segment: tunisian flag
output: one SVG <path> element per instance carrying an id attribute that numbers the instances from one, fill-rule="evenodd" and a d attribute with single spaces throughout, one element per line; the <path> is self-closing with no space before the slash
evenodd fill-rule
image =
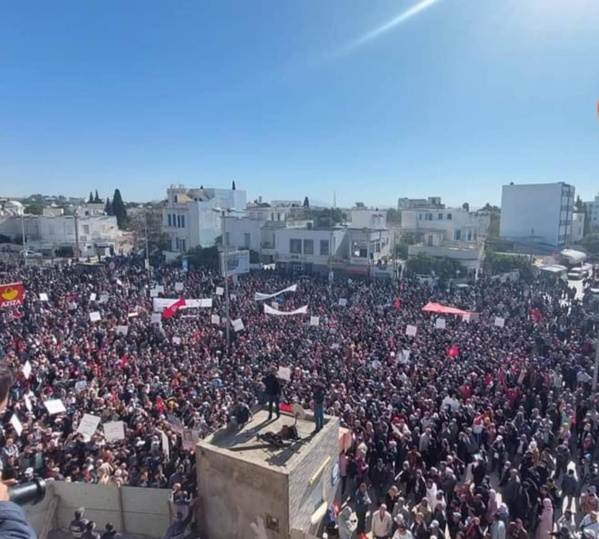
<path id="1" fill-rule="evenodd" d="M 533 318 L 535 323 L 538 324 L 542 321 L 542 315 L 538 309 L 530 307 L 528 313 L 529 311 L 529 315 Z"/>
<path id="2" fill-rule="evenodd" d="M 453 344 L 449 349 L 447 355 L 448 353 L 448 357 L 453 358 L 457 357 L 459 353 L 459 349 L 457 345 Z"/>
<path id="3" fill-rule="evenodd" d="M 399 298 L 394 301 L 394 307 L 398 309 L 401 309 L 402 305 L 401 298 L 400 300 Z"/>
<path id="4" fill-rule="evenodd" d="M 163 315 L 162 313 L 163 318 L 167 319 L 173 316 L 181 307 L 185 306 L 186 302 L 184 298 L 181 298 L 175 302 L 166 309 L 164 310 Z"/>

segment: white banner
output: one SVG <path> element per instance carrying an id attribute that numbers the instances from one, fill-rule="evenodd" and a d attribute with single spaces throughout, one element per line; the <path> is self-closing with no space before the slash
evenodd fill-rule
<path id="1" fill-rule="evenodd" d="M 90 439 L 94 434 L 100 422 L 100 417 L 89 414 L 84 414 L 80 422 L 76 432 L 83 434 L 86 439 Z"/>
<path id="2" fill-rule="evenodd" d="M 254 299 L 257 301 L 261 301 L 270 299 L 276 297 L 281 294 L 288 292 L 295 292 L 297 289 L 297 284 L 294 284 L 282 290 L 272 294 L 265 294 L 257 292 L 255 294 Z"/>
<path id="3" fill-rule="evenodd" d="M 181 309 L 196 308 L 212 308 L 212 298 L 207 299 L 185 299 L 185 305 L 179 308 Z M 178 299 L 162 298 L 153 298 L 153 312 L 161 312 L 172 305 L 174 303 L 178 301 Z"/>
<path id="4" fill-rule="evenodd" d="M 226 273 L 224 270 L 225 252 L 220 252 L 220 259 L 221 275 L 229 277 L 230 276 L 249 273 L 250 269 L 250 257 L 249 250 L 241 250 L 237 251 L 231 251 L 226 253 L 227 260 L 226 261 Z"/>
<path id="5" fill-rule="evenodd" d="M 238 319 L 234 320 L 233 319 L 232 324 L 233 328 L 235 332 L 238 332 L 244 330 L 245 327 L 241 318 Z"/>
<path id="6" fill-rule="evenodd" d="M 265 314 L 268 314 L 280 316 L 289 316 L 303 314 L 307 314 L 307 310 L 308 306 L 306 305 L 292 311 L 286 312 L 280 311 L 271 307 L 267 304 L 264 304 L 264 310 Z"/>

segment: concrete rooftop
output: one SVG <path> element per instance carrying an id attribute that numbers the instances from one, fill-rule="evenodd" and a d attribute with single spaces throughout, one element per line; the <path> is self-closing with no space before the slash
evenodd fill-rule
<path id="1" fill-rule="evenodd" d="M 268 412 L 264 410 L 254 411 L 254 417 L 241 429 L 231 426 L 217 432 L 200 442 L 200 447 L 228 455 L 247 462 L 280 471 L 282 473 L 289 473 L 302 459 L 307 453 L 308 445 L 318 440 L 320 433 L 313 436 L 314 422 L 307 419 L 298 419 L 296 424 L 300 440 L 296 441 L 287 441 L 288 446 L 281 449 L 269 446 L 265 441 L 257 438 L 257 434 L 264 434 L 268 432 L 279 434 L 284 425 L 292 426 L 295 422 L 295 418 L 288 414 L 282 413 L 279 419 L 274 418 L 268 422 Z M 325 425 L 323 430 L 327 429 L 327 419 L 325 415 Z"/>

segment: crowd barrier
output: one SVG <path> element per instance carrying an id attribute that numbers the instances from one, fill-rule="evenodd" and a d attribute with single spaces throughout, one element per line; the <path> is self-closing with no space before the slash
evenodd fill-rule
<path id="1" fill-rule="evenodd" d="M 80 507 L 85 507 L 85 517 L 96 522 L 98 531 L 103 530 L 106 522 L 112 522 L 118 531 L 132 535 L 153 538 L 161 537 L 174 517 L 175 511 L 170 501 L 170 490 L 128 487 L 120 487 L 80 483 L 58 482 L 49 482 L 46 495 L 42 502 L 25 508 L 28 521 L 38 535 L 39 539 L 47 539 L 51 532 L 66 531 L 74 517 L 74 511 Z"/>

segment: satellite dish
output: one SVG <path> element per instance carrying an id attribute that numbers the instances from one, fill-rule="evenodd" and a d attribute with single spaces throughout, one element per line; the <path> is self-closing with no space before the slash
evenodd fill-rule
<path id="1" fill-rule="evenodd" d="M 291 405 L 291 409 L 297 423 L 298 418 L 303 420 L 306 416 L 306 412 L 304 408 L 300 405 L 298 403 L 294 403 Z"/>

